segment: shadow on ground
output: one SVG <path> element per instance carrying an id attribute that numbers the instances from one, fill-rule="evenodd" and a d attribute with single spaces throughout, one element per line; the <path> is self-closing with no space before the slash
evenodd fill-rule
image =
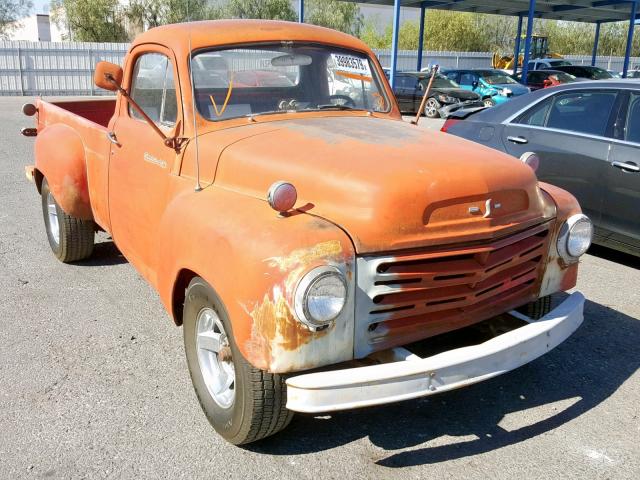
<path id="1" fill-rule="evenodd" d="M 632 268 L 640 269 L 640 257 L 619 251 L 606 247 L 594 244 L 589 249 L 588 253 L 594 256 Z"/>
<path id="2" fill-rule="evenodd" d="M 387 406 L 321 416 L 297 415 L 288 429 L 269 439 L 247 447 L 253 451 L 273 455 L 293 455 L 328 450 L 367 436 L 373 444 L 387 451 L 388 455 L 375 461 L 379 465 L 394 468 L 436 463 L 480 454 L 524 441 L 555 429 L 589 411 L 611 396 L 640 366 L 640 356 L 636 353 L 640 341 L 640 320 L 588 300 L 585 305 L 585 321 L 572 337 L 545 356 L 517 370 L 477 385 L 431 397 Z M 505 429 L 499 425 L 507 414 L 543 406 L 538 415 L 516 415 Z M 425 447 L 425 443 L 443 436 L 468 437 L 457 443 Z M 530 421 L 533 416 L 533 424 L 512 426 Z"/>
<path id="3" fill-rule="evenodd" d="M 128 263 L 127 259 L 122 254 L 111 239 L 107 239 L 95 244 L 93 252 L 90 258 L 76 263 L 77 265 L 86 266 L 105 266 L 118 265 Z"/>

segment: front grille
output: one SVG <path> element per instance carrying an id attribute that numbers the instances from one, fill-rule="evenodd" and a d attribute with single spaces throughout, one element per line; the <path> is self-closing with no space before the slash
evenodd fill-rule
<path id="1" fill-rule="evenodd" d="M 487 244 L 443 250 L 400 254 L 393 256 L 366 256 L 358 258 L 358 281 L 355 354 L 360 358 L 375 351 L 402 345 L 482 321 L 533 300 L 537 296 L 538 284 L 548 248 L 549 227 L 548 223 Z"/>

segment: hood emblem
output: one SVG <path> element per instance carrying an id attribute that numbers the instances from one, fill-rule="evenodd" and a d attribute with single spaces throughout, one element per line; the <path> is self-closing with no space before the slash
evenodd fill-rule
<path id="1" fill-rule="evenodd" d="M 483 216 L 485 218 L 489 218 L 495 210 L 499 210 L 502 206 L 501 203 L 496 202 L 494 203 L 492 199 L 488 199 L 485 203 L 485 212 Z M 481 208 L 477 206 L 469 207 L 469 213 L 473 215 L 481 213 Z"/>

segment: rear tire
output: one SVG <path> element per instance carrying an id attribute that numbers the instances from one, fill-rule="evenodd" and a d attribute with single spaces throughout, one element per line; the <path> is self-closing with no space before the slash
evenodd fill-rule
<path id="1" fill-rule="evenodd" d="M 49 244 L 55 256 L 64 263 L 68 263 L 86 259 L 92 254 L 94 246 L 95 224 L 92 220 L 84 220 L 66 214 L 60 207 L 50 191 L 47 180 L 43 179 L 41 190 L 43 216 Z"/>
<path id="2" fill-rule="evenodd" d="M 519 312 L 535 320 L 538 320 L 551 311 L 552 304 L 551 303 L 551 296 L 545 296 L 518 309 Z"/>
<path id="3" fill-rule="evenodd" d="M 187 287 L 183 318 L 183 331 L 186 356 L 192 382 L 199 402 L 209 422 L 224 439 L 233 444 L 240 445 L 257 441 L 281 431 L 290 423 L 294 413 L 286 409 L 286 385 L 284 376 L 265 372 L 254 367 L 245 360 L 237 347 L 226 310 L 214 290 L 201 278 L 195 277 Z M 215 339 L 213 343 L 208 343 L 211 338 Z"/>
<path id="4" fill-rule="evenodd" d="M 496 103 L 492 98 L 488 97 L 482 100 L 485 107 L 492 107 L 496 105 Z"/>

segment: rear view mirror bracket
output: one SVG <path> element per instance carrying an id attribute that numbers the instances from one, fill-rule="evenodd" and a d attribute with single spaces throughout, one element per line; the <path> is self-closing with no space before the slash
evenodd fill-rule
<path id="1" fill-rule="evenodd" d="M 106 62 L 99 62 L 96 68 L 94 80 L 96 85 L 105 89 L 117 92 L 124 97 L 127 101 L 136 111 L 163 140 L 164 145 L 178 151 L 183 141 L 176 136 L 178 132 L 176 128 L 174 137 L 167 137 L 151 118 L 145 112 L 121 85 L 122 79 L 122 69 L 117 65 Z"/>

